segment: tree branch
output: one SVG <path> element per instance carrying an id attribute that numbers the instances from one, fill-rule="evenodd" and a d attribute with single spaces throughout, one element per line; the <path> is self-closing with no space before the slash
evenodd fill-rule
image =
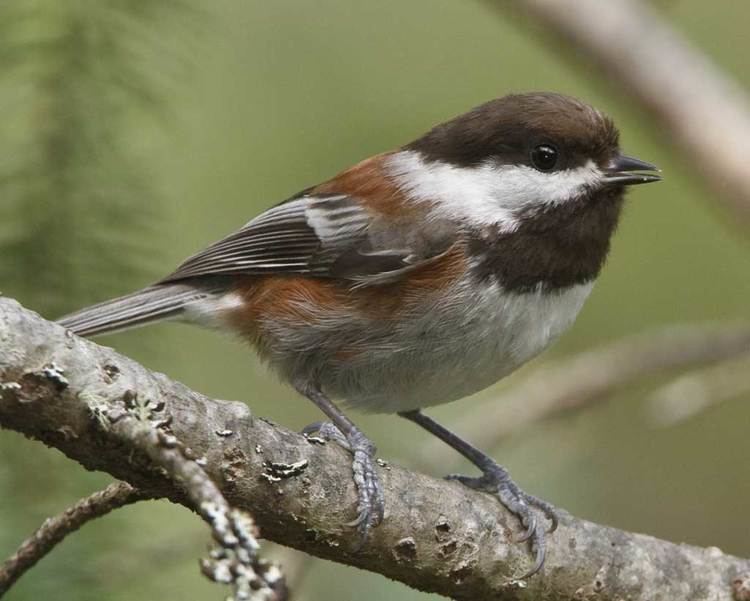
<path id="1" fill-rule="evenodd" d="M 252 416 L 245 404 L 211 400 L 108 349 L 78 338 L 5 298 L 0 301 L 0 425 L 52 445 L 89 469 L 103 470 L 128 483 L 185 504 L 187 499 L 173 482 L 151 468 L 151 463 L 111 436 L 104 436 L 95 416 L 105 407 L 118 407 L 129 394 L 164 405 L 163 410 L 176 437 L 206 461 L 204 467 L 231 505 L 252 511 L 266 538 L 324 558 L 378 572 L 413 587 L 459 599 L 532 600 L 541 599 L 651 600 L 655 598 L 728 601 L 732 598 L 732 583 L 749 570 L 748 562 L 713 549 L 679 545 L 590 523 L 562 513 L 560 529 L 550 537 L 548 561 L 542 574 L 520 584 L 513 576 L 522 573 L 530 560 L 527 548 L 513 542 L 515 520 L 491 496 L 394 466 L 381 471 L 387 505 L 385 520 L 360 551 L 356 531 L 343 525 L 353 517 L 356 498 L 347 452 L 333 444 L 319 445 L 267 421 Z"/>
<path id="2" fill-rule="evenodd" d="M 48 519 L 27 539 L 22 543 L 14 554 L 0 565 L 0 597 L 11 588 L 16 581 L 68 535 L 76 531 L 87 522 L 102 516 L 118 508 L 149 498 L 148 494 L 138 490 L 124 482 L 115 482 L 105 488 L 82 499 L 57 516 Z"/>
<path id="3" fill-rule="evenodd" d="M 232 586 L 234 601 L 284 601 L 288 597 L 285 581 L 279 569 L 259 557 L 258 531 L 253 519 L 248 513 L 231 506 L 202 467 L 205 461 L 198 457 L 171 432 L 171 418 L 165 412 L 165 404 L 162 400 L 143 398 L 134 391 L 125 391 L 120 403 L 106 402 L 83 391 L 93 415 L 101 430 L 146 456 L 154 466 L 159 467 L 184 493 L 192 508 L 197 511 L 210 528 L 217 547 L 212 550 L 210 558 L 201 561 L 202 573 L 213 581 Z M 57 388 L 61 391 L 69 385 L 57 366 L 49 366 L 41 372 L 48 377 L 52 374 Z"/>
<path id="4" fill-rule="evenodd" d="M 602 77 L 618 86 L 645 109 L 661 127 L 660 140 L 667 140 L 688 158 L 692 167 L 713 189 L 716 199 L 722 201 L 746 226 L 750 224 L 750 175 L 745 158 L 750 155 L 750 104 L 745 90 L 674 29 L 648 3 L 638 0 L 521 0 L 514 2 L 484 1 L 492 6 L 512 10 L 542 26 L 545 37 L 552 32 L 565 48 L 572 51 L 577 61 L 583 60 L 595 66 Z"/>

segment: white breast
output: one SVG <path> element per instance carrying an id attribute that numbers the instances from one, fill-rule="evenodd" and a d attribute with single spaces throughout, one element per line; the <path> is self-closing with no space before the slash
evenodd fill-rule
<path id="1" fill-rule="evenodd" d="M 521 293 L 508 292 L 495 282 L 480 282 L 468 275 L 449 291 L 444 290 L 431 301 L 425 301 L 396 319 L 352 318 L 351 313 L 323 313 L 307 327 L 278 320 L 269 321 L 263 328 L 269 339 L 267 359 L 288 381 L 307 380 L 319 382 L 326 393 L 347 405 L 368 412 L 399 412 L 457 400 L 490 386 L 541 352 L 572 324 L 592 288 L 591 283 L 553 292 L 537 290 Z M 222 316 L 242 305 L 240 297 L 231 294 L 202 301 L 188 308 L 186 318 L 207 325 L 222 326 Z"/>
<path id="2" fill-rule="evenodd" d="M 393 335 L 393 343 L 371 348 L 358 361 L 350 362 L 322 377 L 324 388 L 350 405 L 365 411 L 376 412 L 397 412 L 453 401 L 483 389 L 507 375 L 548 347 L 574 321 L 594 284 L 577 285 L 557 292 L 508 293 L 495 283 L 485 284 L 462 282 L 458 286 L 450 304 L 436 304 L 400 323 Z M 387 337 L 373 333 L 381 340 L 387 341 Z"/>

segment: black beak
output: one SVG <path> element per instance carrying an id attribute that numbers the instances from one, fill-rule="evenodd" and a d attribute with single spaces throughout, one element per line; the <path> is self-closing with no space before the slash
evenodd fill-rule
<path id="1" fill-rule="evenodd" d="M 659 181 L 663 178 L 655 173 L 642 173 L 647 172 L 661 171 L 656 166 L 641 160 L 623 155 L 617 154 L 608 164 L 604 170 L 605 176 L 605 181 L 607 184 L 630 185 L 641 184 Z"/>

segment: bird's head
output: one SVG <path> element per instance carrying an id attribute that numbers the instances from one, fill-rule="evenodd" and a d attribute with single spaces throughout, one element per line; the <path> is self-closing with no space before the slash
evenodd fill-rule
<path id="1" fill-rule="evenodd" d="M 564 215 L 609 203 L 619 204 L 626 186 L 661 180 L 654 165 L 620 153 L 618 131 L 611 119 L 596 109 L 574 98 L 554 93 L 528 93 L 511 95 L 490 101 L 436 127 L 395 154 L 392 160 L 393 169 L 403 186 L 416 198 L 434 202 L 443 212 L 479 225 L 495 224 L 507 231 L 512 231 L 536 216 L 559 212 Z"/>

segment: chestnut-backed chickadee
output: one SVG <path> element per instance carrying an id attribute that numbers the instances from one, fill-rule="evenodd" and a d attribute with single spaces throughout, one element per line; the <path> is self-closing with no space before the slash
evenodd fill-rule
<path id="1" fill-rule="evenodd" d="M 520 490 L 500 465 L 420 412 L 423 407 L 456 400 L 493 384 L 545 349 L 573 323 L 603 265 L 621 211 L 625 186 L 658 181 L 654 165 L 619 154 L 617 129 L 609 118 L 583 102 L 554 93 L 529 93 L 495 99 L 438 126 L 404 147 L 368 158 L 327 181 L 307 189 L 260 214 L 238 230 L 186 260 L 175 272 L 143 290 L 87 308 L 61 319 L 60 323 L 80 335 L 95 335 L 169 318 L 227 329 L 252 342 L 261 356 L 295 389 L 314 402 L 331 421 L 324 429 L 342 440 L 353 454 L 353 472 L 359 496 L 357 526 L 364 536 L 383 519 L 384 499 L 373 457 L 376 448 L 332 400 L 362 411 L 399 413 L 445 441 L 481 469 L 480 478 L 457 477 L 464 484 L 493 493 L 522 523 L 536 559 L 526 577 L 540 570 L 545 558 L 545 528 L 536 520 L 535 507 L 556 525 L 553 506 Z"/>

